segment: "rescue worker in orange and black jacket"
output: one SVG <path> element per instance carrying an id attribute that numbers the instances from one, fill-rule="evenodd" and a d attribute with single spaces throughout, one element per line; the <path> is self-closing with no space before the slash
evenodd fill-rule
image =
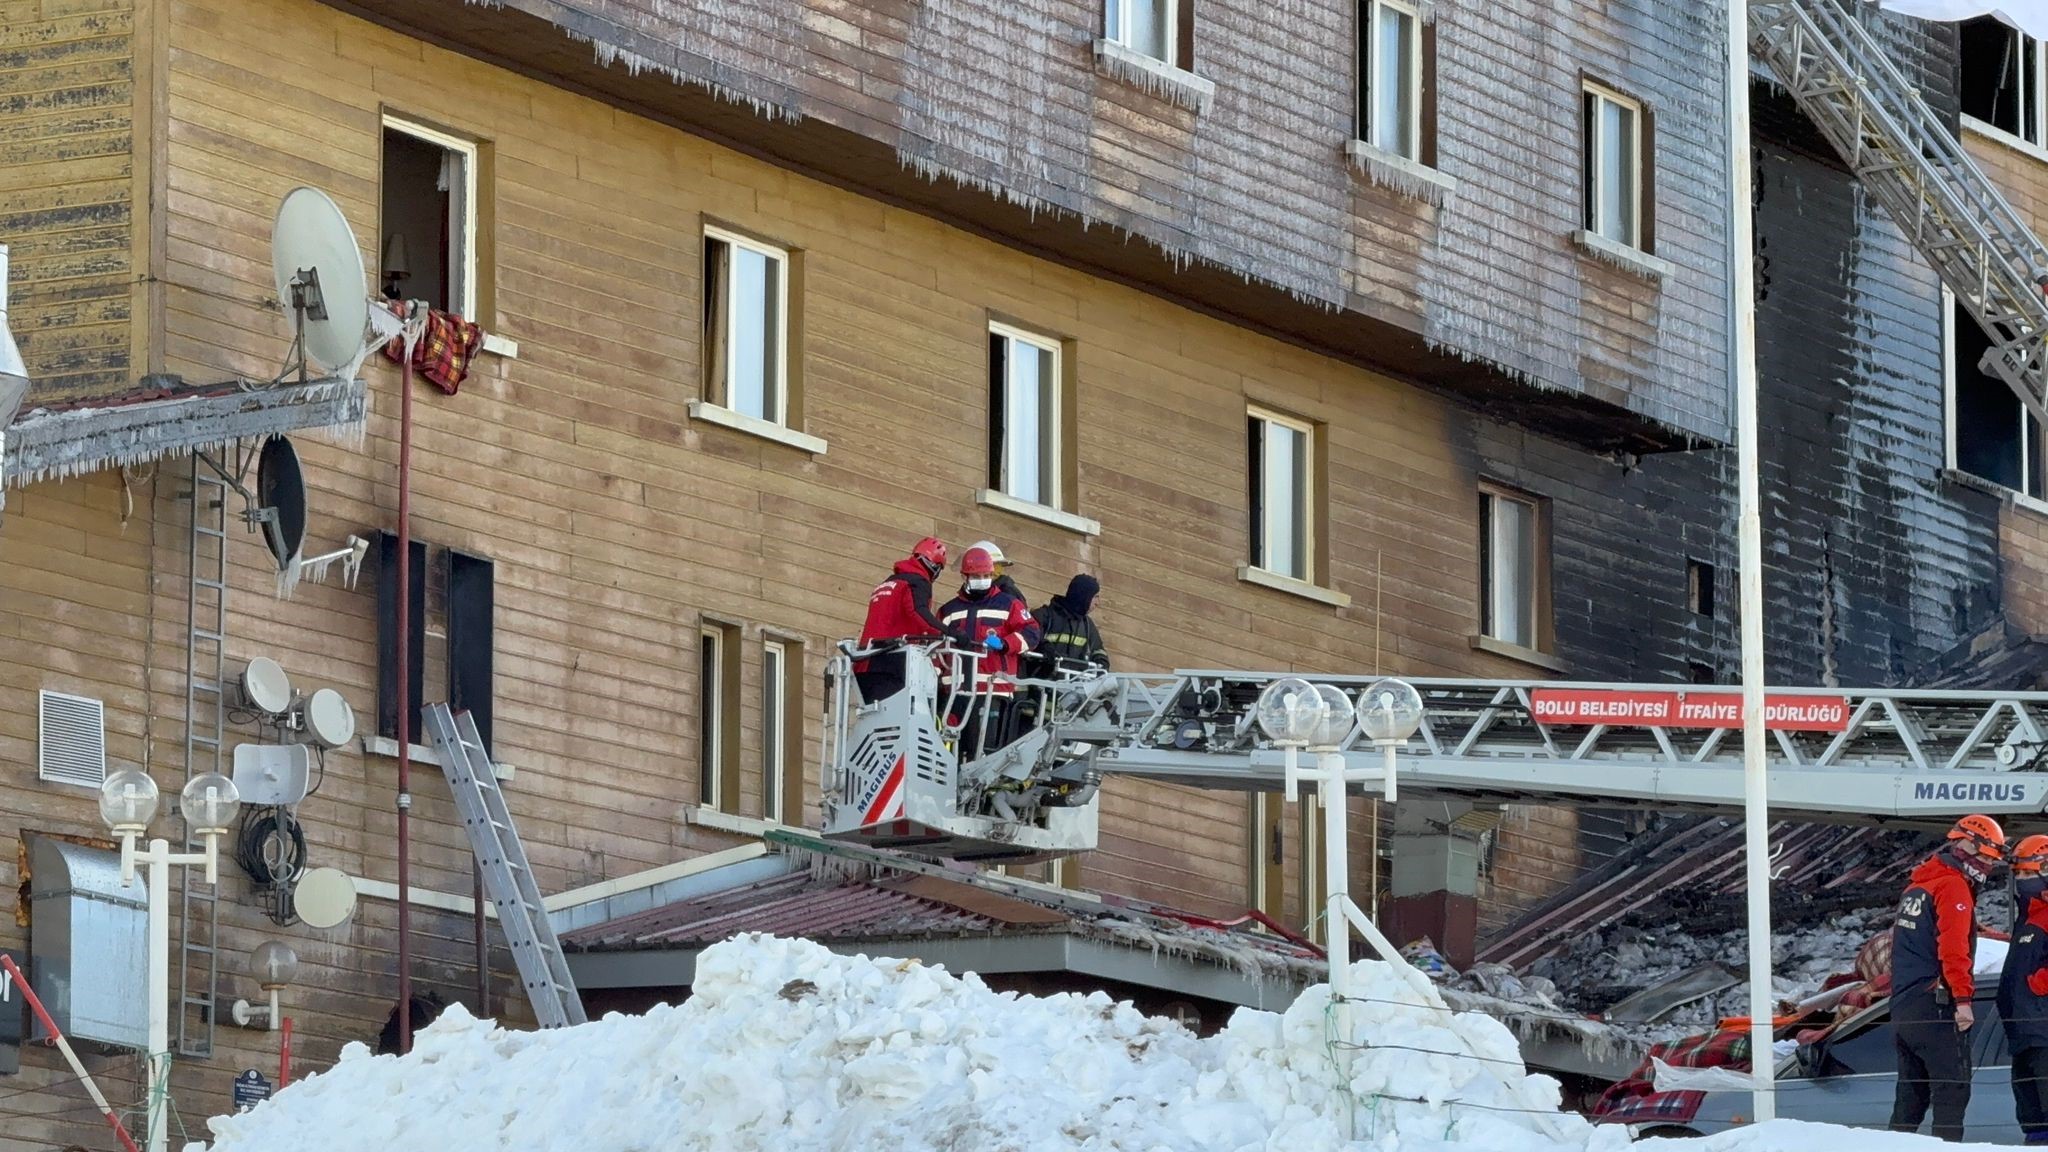
<path id="1" fill-rule="evenodd" d="M 1997 1002 L 2011 1057 L 2010 1075 L 2017 1120 L 2027 1146 L 2048 1146 L 2048 836 L 2034 835 L 2020 840 L 2010 859 L 2015 911 L 2011 942 L 2000 980 Z"/>
<path id="2" fill-rule="evenodd" d="M 1891 1015 L 1898 1063 L 1891 1131 L 1916 1132 L 1932 1107 L 1934 1136 L 1944 1141 L 1961 1142 L 1972 1074 L 1967 1033 L 1974 1023 L 1973 1006 L 1977 892 L 1998 867 L 2007 846 L 2002 828 L 1987 815 L 1964 816 L 1948 834 L 1948 843 L 1912 873 L 1893 926 Z"/>

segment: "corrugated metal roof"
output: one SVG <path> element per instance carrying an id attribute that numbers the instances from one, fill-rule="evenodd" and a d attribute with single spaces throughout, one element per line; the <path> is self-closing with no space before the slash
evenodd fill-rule
<path id="1" fill-rule="evenodd" d="M 932 885 L 912 892 L 888 883 L 818 875 L 807 869 L 605 922 L 565 935 L 565 948 L 584 951 L 703 947 L 741 933 L 756 932 L 818 940 L 875 940 L 984 934 L 1017 926 L 995 917 L 934 898 Z M 1053 913 L 1053 924 L 1064 924 L 1065 917 Z M 1025 930 L 1046 930 L 1051 926 L 1041 923 Z"/>

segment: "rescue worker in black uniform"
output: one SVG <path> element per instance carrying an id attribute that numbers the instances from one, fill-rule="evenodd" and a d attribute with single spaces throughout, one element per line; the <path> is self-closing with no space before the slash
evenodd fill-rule
<path id="1" fill-rule="evenodd" d="M 1963 817 L 1949 833 L 1947 843 L 1914 871 L 1899 906 L 1892 933 L 1892 985 L 1891 1010 L 1898 1064 L 1891 1131 L 1917 1132 L 1932 1106 L 1932 1135 L 1948 1142 L 1961 1142 L 1972 1077 L 1967 1033 L 1974 1023 L 1973 999 L 1977 892 L 1998 867 L 2006 848 L 2006 837 L 1995 819 L 1980 814 Z"/>
<path id="2" fill-rule="evenodd" d="M 2000 979 L 1997 1002 L 2011 1055 L 2010 1077 L 2018 1123 L 2027 1146 L 2048 1146 L 2048 836 L 2034 835 L 2022 839 L 2013 850 L 2010 863 L 2014 894 L 2015 917 L 2011 944 Z"/>

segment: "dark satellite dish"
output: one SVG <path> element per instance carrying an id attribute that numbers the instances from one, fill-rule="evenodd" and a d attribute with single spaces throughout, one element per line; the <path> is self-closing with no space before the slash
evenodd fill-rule
<path id="1" fill-rule="evenodd" d="M 260 507 L 255 515 L 262 522 L 266 541 L 280 571 L 287 571 L 301 553 L 306 531 L 306 496 L 300 460 L 292 443 L 285 436 L 273 436 L 264 443 L 258 461 L 256 496 Z"/>

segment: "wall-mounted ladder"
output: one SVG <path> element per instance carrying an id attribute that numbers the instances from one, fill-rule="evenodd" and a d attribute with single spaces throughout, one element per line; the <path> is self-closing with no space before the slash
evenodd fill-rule
<path id="1" fill-rule="evenodd" d="M 447 703 L 434 703 L 422 709 L 423 726 L 440 752 L 440 758 L 455 804 L 484 877 L 486 889 L 540 1026 L 550 1028 L 584 1023 L 587 1017 L 497 780 L 496 773 L 470 713 L 452 714 Z"/>
<path id="2" fill-rule="evenodd" d="M 223 758 L 225 650 L 228 602 L 228 483 L 202 454 L 194 452 L 189 466 L 191 511 L 187 556 L 187 618 L 184 775 L 188 782 L 197 775 L 220 772 Z M 176 1042 L 179 1056 L 201 1058 L 212 1055 L 218 987 L 219 904 L 217 887 L 206 883 L 202 869 L 179 868 L 179 971 L 177 987 Z M 203 852 L 205 847 L 185 821 L 184 853 Z"/>
<path id="3" fill-rule="evenodd" d="M 2006 381 L 2037 419 L 2048 420 L 2048 380 L 2044 380 L 2044 340 L 2048 340 L 2048 302 L 2043 295 L 2043 277 L 2048 277 L 2048 251 L 2001 193 L 1969 157 L 1953 133 L 1891 61 L 1868 30 L 1836 0 L 1750 0 L 1751 47 L 1991 339 L 1980 368 Z"/>

